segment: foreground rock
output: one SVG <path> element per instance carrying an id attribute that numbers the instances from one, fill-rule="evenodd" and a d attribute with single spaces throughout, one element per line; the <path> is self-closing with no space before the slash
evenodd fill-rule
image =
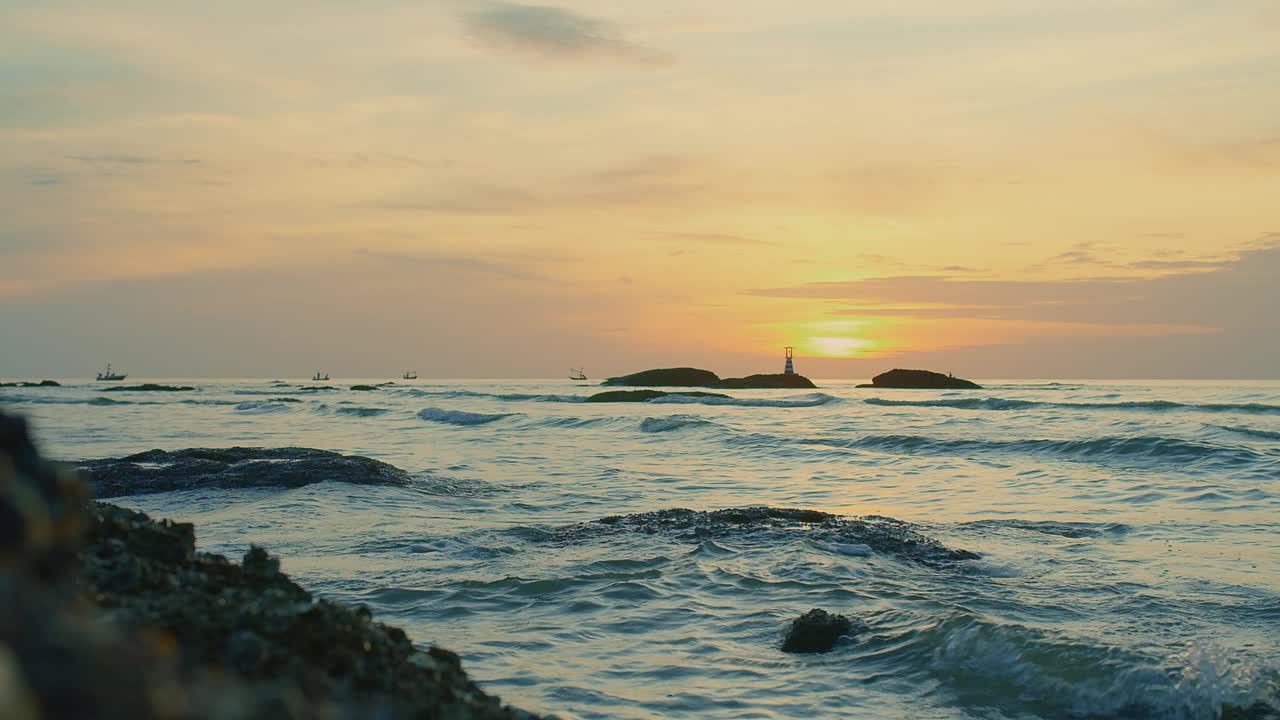
<path id="1" fill-rule="evenodd" d="M 43 380 L 39 382 L 24 381 L 10 382 L 0 382 L 0 387 L 20 387 L 24 388 L 39 387 L 61 387 L 61 384 L 52 380 Z"/>
<path id="2" fill-rule="evenodd" d="M 401 630 L 374 622 L 369 612 L 314 598 L 279 572 L 279 561 L 252 547 L 241 564 L 195 551 L 193 526 L 162 521 L 107 504 L 90 504 L 76 475 L 40 460 L 20 420 L 0 413 L 0 662 L 0 717 L 17 720 L 160 720 L 269 720 L 301 718 L 330 720 L 436 718 L 455 720 L 531 720 L 535 716 L 503 705 L 469 681 L 455 654 L 438 648 L 418 650 Z"/>
<path id="3" fill-rule="evenodd" d="M 730 378 L 722 379 L 714 372 L 702 369 L 683 367 L 649 370 L 624 376 L 607 379 L 601 384 L 607 386 L 655 387 L 701 387 L 725 389 L 812 389 L 817 387 L 808 378 L 797 374 L 760 374 L 739 378 Z"/>
<path id="4" fill-rule="evenodd" d="M 180 392 L 193 391 L 196 389 L 191 386 L 175 386 L 150 383 L 132 386 L 116 386 L 105 388 L 101 392 Z"/>
<path id="5" fill-rule="evenodd" d="M 973 552 L 950 548 L 916 531 L 908 524 L 894 519 L 874 516 L 849 518 L 812 510 L 756 506 L 709 511 L 674 509 L 638 514 L 608 516 L 596 521 L 567 526 L 553 530 L 547 541 L 558 543 L 573 544 L 632 534 L 661 535 L 692 543 L 727 538 L 737 543 L 781 544 L 804 540 L 839 554 L 864 555 L 881 554 L 924 565 L 939 567 L 981 557 Z"/>
<path id="6" fill-rule="evenodd" d="M 855 631 L 855 624 L 843 615 L 831 614 L 824 610 L 814 608 L 792 622 L 783 642 L 782 651 L 792 653 L 820 653 L 832 650 L 839 638 L 852 635 Z M 857 630 L 865 629 L 865 625 L 859 622 Z"/>
<path id="7" fill-rule="evenodd" d="M 727 395 L 703 392 L 684 392 L 674 393 L 652 390 L 637 390 L 635 391 L 609 391 L 596 394 L 587 398 L 586 402 L 602 403 L 613 402 L 646 402 L 654 399 L 673 395 L 691 397 L 730 398 Z"/>
<path id="8" fill-rule="evenodd" d="M 387 463 L 365 457 L 307 448 L 258 448 L 234 447 L 218 449 L 152 450 L 121 458 L 84 461 L 79 465 L 87 475 L 95 495 L 104 498 L 187 489 L 273 487 L 292 488 L 325 481 L 342 482 L 361 485 L 409 485 L 413 480 L 408 473 Z"/>
<path id="9" fill-rule="evenodd" d="M 859 388 L 927 389 L 981 389 L 981 386 L 970 381 L 930 371 L 920 370 L 895 369 L 874 377 L 871 384 L 860 384 Z"/>

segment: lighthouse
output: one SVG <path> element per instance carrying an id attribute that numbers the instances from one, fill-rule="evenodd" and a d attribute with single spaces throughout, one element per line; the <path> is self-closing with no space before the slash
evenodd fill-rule
<path id="1" fill-rule="evenodd" d="M 789 375 L 795 374 L 793 363 L 793 347 L 787 346 L 785 349 L 785 365 L 784 374 Z"/>

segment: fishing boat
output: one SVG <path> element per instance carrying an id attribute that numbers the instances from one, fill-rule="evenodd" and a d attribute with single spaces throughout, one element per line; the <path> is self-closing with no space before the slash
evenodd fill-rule
<path id="1" fill-rule="evenodd" d="M 318 370 L 312 378 L 313 381 L 326 381 L 330 380 L 329 374 L 325 373 L 322 377 L 320 372 Z"/>
<path id="2" fill-rule="evenodd" d="M 573 380 L 584 381 L 588 379 L 584 372 L 584 368 L 580 368 L 578 369 L 571 369 L 570 372 L 569 379 Z"/>
<path id="3" fill-rule="evenodd" d="M 101 381 L 116 381 L 123 380 L 127 377 L 127 373 L 117 373 L 113 371 L 109 362 L 105 371 L 97 374 L 96 380 Z"/>
<path id="4" fill-rule="evenodd" d="M 402 379 L 407 380 L 415 380 L 419 378 L 415 369 L 403 372 Z"/>

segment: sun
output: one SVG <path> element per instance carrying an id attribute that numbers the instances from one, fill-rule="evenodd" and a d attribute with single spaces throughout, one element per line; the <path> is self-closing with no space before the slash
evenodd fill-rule
<path id="1" fill-rule="evenodd" d="M 874 343 L 865 339 L 854 337 L 830 336 L 809 337 L 805 343 L 813 355 L 830 357 L 847 358 L 857 357 L 873 347 Z"/>

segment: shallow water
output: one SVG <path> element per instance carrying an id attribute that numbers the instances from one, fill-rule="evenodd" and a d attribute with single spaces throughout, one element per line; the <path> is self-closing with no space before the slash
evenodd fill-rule
<path id="1" fill-rule="evenodd" d="M 122 498 L 123 505 L 196 523 L 202 549 L 238 555 L 253 541 L 283 555 L 286 572 L 321 595 L 365 604 L 416 639 L 459 650 L 471 675 L 512 704 L 569 718 L 752 717 L 1074 718 L 1078 717 L 1213 718 L 1223 702 L 1276 701 L 1280 653 L 1280 382 L 992 382 L 982 391 L 900 391 L 857 389 L 847 382 L 824 382 L 820 391 L 731 391 L 736 399 L 584 405 L 596 387 L 567 381 L 408 381 L 373 392 L 348 391 L 354 379 L 314 393 L 261 380 L 196 380 L 191 393 L 100 393 L 101 385 L 0 389 L 0 407 L 30 415 L 46 452 L 67 459 L 113 457 L 153 448 L 244 445 L 315 447 L 378 457 L 416 474 L 414 488 L 319 484 L 291 490 L 192 491 Z M 899 518 L 949 546 L 981 553 L 982 559 L 935 567 L 798 532 L 687 538 L 662 533 L 582 534 L 572 542 L 555 542 L 554 528 L 611 515 L 678 507 L 708 509 L 765 504 Z M 785 624 L 812 606 L 859 616 L 870 630 L 827 655 L 794 657 L 777 651 Z"/>

